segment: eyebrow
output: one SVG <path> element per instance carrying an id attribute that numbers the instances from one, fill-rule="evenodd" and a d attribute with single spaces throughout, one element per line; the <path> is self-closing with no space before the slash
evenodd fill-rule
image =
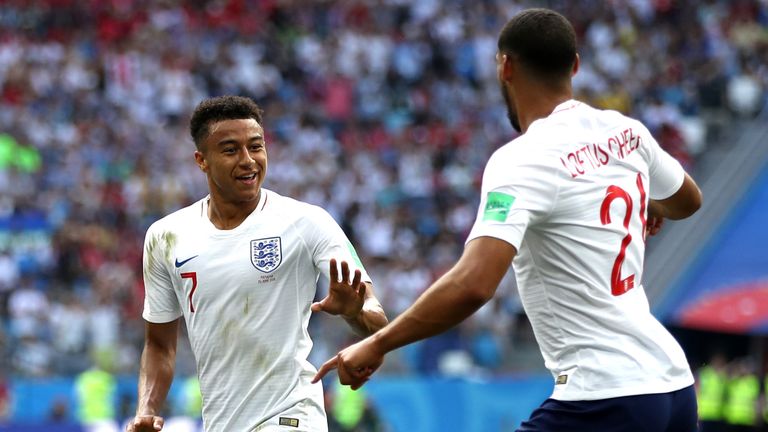
<path id="1" fill-rule="evenodd" d="M 231 138 L 227 138 L 220 141 L 215 145 L 219 146 L 222 146 L 230 144 L 236 144 L 239 142 L 237 139 Z M 249 142 L 258 141 L 264 141 L 264 137 L 260 134 L 256 134 L 248 139 Z"/>

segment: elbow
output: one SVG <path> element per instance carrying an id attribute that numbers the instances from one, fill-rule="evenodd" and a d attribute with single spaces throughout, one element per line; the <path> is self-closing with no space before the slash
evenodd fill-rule
<path id="1" fill-rule="evenodd" d="M 695 182 L 686 174 L 683 184 L 679 191 L 669 200 L 664 200 L 669 202 L 670 207 L 674 210 L 668 217 L 671 219 L 683 219 L 689 217 L 695 213 L 701 208 L 703 200 L 701 190 Z"/>
<path id="2" fill-rule="evenodd" d="M 470 289 L 466 290 L 465 302 L 469 305 L 473 306 L 475 309 L 479 309 L 493 298 L 495 294 L 495 287 L 487 287 L 477 284 Z"/>
<path id="3" fill-rule="evenodd" d="M 701 208 L 703 201 L 702 194 L 699 188 L 695 186 L 689 189 L 683 194 L 679 195 L 667 200 L 657 201 L 652 204 L 656 209 L 657 214 L 672 220 L 678 220 L 687 218 L 693 215 Z"/>
<path id="4" fill-rule="evenodd" d="M 703 197 L 701 192 L 697 187 L 696 193 L 695 193 L 690 206 L 689 205 L 689 209 L 690 213 L 689 216 L 694 214 L 695 213 L 702 207 L 703 201 Z"/>
<path id="5" fill-rule="evenodd" d="M 703 198 L 700 189 L 696 188 L 694 192 L 690 194 L 689 199 L 687 199 L 684 206 L 682 206 L 675 212 L 674 217 L 669 217 L 672 219 L 684 219 L 689 217 L 696 213 L 702 206 L 703 202 Z"/>

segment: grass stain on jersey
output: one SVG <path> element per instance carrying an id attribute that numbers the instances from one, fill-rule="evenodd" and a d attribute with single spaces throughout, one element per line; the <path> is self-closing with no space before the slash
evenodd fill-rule
<path id="1" fill-rule="evenodd" d="M 153 235 L 153 237 L 148 241 L 146 249 L 146 262 L 147 264 L 144 269 L 145 275 L 148 269 L 153 267 L 157 264 L 156 259 L 155 250 L 159 247 L 164 247 L 163 256 L 167 262 L 170 262 L 173 249 L 177 242 L 177 237 L 175 233 L 167 231 L 160 234 Z"/>
<path id="2" fill-rule="evenodd" d="M 249 307 L 250 297 L 247 297 L 244 306 L 244 315 L 247 315 L 249 311 Z"/>
<path id="3" fill-rule="evenodd" d="M 235 320 L 230 319 L 226 322 L 224 326 L 223 325 L 222 334 L 223 340 L 228 341 L 232 336 L 233 331 L 236 330 L 233 328 L 237 325 Z"/>

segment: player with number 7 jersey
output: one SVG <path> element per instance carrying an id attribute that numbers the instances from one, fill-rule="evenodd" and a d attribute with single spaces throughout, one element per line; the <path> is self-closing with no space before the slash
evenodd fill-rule
<path id="1" fill-rule="evenodd" d="M 340 317 L 358 334 L 367 335 L 387 324 L 387 318 L 373 290 L 373 284 L 348 238 L 330 214 L 320 207 L 289 198 L 261 187 L 268 167 L 267 146 L 260 107 L 250 98 L 230 95 L 205 99 L 198 104 L 190 118 L 190 134 L 195 145 L 194 160 L 209 184 L 207 196 L 154 222 L 147 230 L 143 254 L 145 341 L 140 367 L 136 415 L 126 426 L 126 432 L 154 432 L 162 430 L 165 400 L 174 377 L 178 328 L 183 319 L 195 361 L 202 399 L 203 429 L 208 432 L 253 431 L 327 432 L 328 426 L 322 384 L 310 382 L 316 370 L 308 359 L 313 343 L 308 327 L 311 314 L 322 312 Z M 324 298 L 317 290 L 325 288 Z"/>

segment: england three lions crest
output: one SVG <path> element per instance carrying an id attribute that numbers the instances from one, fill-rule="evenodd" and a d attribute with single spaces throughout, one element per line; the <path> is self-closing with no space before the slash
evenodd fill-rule
<path id="1" fill-rule="evenodd" d="M 254 267 L 258 270 L 267 273 L 274 271 L 281 263 L 282 258 L 281 241 L 280 237 L 269 237 L 271 238 L 266 238 L 251 240 L 251 261 Z"/>

